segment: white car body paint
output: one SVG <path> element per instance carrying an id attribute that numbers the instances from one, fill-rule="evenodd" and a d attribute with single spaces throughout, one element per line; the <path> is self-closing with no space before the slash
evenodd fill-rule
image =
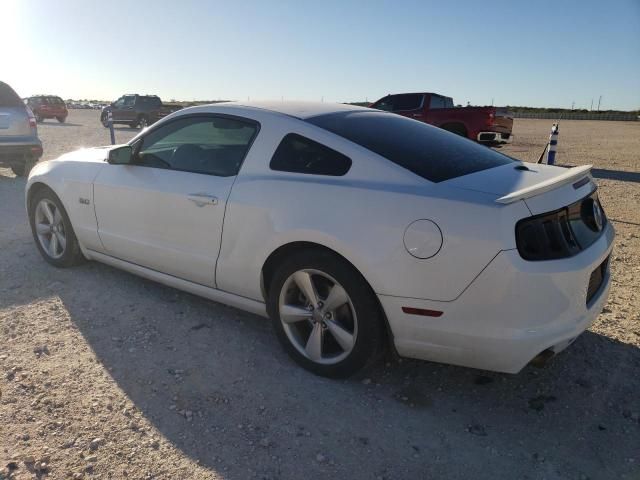
<path id="1" fill-rule="evenodd" d="M 508 164 L 438 183 L 429 182 L 363 147 L 304 121 L 307 116 L 359 108 L 326 104 L 276 103 L 249 106 L 231 103 L 194 107 L 173 113 L 148 129 L 152 130 L 176 118 L 196 113 L 227 114 L 258 121 L 260 129 L 236 177 L 224 177 L 105 163 L 109 148 L 81 150 L 35 166 L 28 180 L 27 191 L 37 182 L 49 186 L 63 202 L 85 255 L 167 285 L 266 316 L 261 268 L 276 249 L 293 242 L 307 242 L 324 246 L 340 254 L 358 269 L 380 299 L 398 352 L 404 356 L 514 373 L 544 349 L 562 349 L 595 319 L 608 295 L 609 275 L 588 307 L 584 301 L 590 273 L 612 252 L 614 232 L 610 224 L 596 243 L 574 257 L 554 261 L 530 262 L 523 260 L 516 249 L 514 227 L 518 220 L 565 206 L 582 198 L 595 189 L 593 179 L 577 189 L 565 181 L 505 204 L 496 201 L 518 190 L 533 191 L 538 184 L 566 174 L 566 169 L 526 163 L 530 171 L 520 171 Z M 337 177 L 271 171 L 268 164 L 282 137 L 293 132 L 335 149 L 353 160 L 347 175 Z M 413 222 L 424 219 L 434 223 L 442 233 L 442 245 L 431 258 L 415 258 L 405 248 L 405 231 Z M 186 197 L 194 192 L 215 195 L 218 204 L 199 206 Z M 404 314 L 404 306 L 445 312 L 438 318 Z M 79 200 L 90 199 L 90 206 Z"/>

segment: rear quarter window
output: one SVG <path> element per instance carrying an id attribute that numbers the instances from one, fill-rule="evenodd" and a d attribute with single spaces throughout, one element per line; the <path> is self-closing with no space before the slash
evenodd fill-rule
<path id="1" fill-rule="evenodd" d="M 286 135 L 277 148 L 269 164 L 272 170 L 297 173 L 334 176 L 341 176 L 347 173 L 352 163 L 350 158 L 326 146 L 300 135 L 291 133 Z"/>
<path id="2" fill-rule="evenodd" d="M 308 118 L 308 122 L 347 139 L 391 161 L 432 182 L 439 182 L 510 163 L 514 160 L 491 149 L 449 132 L 396 114 L 372 111 L 340 112 Z"/>

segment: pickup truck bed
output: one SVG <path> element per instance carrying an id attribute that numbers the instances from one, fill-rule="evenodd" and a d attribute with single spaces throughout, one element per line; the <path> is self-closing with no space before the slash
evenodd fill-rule
<path id="1" fill-rule="evenodd" d="M 390 111 L 426 123 L 436 126 L 479 142 L 496 143 L 506 143 L 512 140 L 513 117 L 505 108 L 489 106 L 485 107 L 454 107 L 452 98 L 433 93 L 404 93 L 400 94 L 389 95 L 371 104 L 371 108 Z"/>

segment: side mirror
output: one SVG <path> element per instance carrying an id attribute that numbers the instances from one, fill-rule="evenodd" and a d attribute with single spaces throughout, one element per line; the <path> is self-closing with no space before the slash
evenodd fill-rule
<path id="1" fill-rule="evenodd" d="M 111 149 L 108 153 L 108 158 L 107 160 L 109 164 L 120 165 L 127 165 L 132 163 L 133 155 L 133 149 L 130 145 L 126 145 L 118 147 Z"/>

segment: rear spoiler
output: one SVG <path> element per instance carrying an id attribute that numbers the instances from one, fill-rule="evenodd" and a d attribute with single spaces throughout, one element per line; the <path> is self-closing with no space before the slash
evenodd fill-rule
<path id="1" fill-rule="evenodd" d="M 586 165 L 584 166 L 574 167 L 569 169 L 560 175 L 536 184 L 508 194 L 495 200 L 497 203 L 504 204 L 509 204 L 521 200 L 535 196 L 554 189 L 562 185 L 568 184 L 577 179 L 586 176 L 590 171 L 593 165 Z"/>

